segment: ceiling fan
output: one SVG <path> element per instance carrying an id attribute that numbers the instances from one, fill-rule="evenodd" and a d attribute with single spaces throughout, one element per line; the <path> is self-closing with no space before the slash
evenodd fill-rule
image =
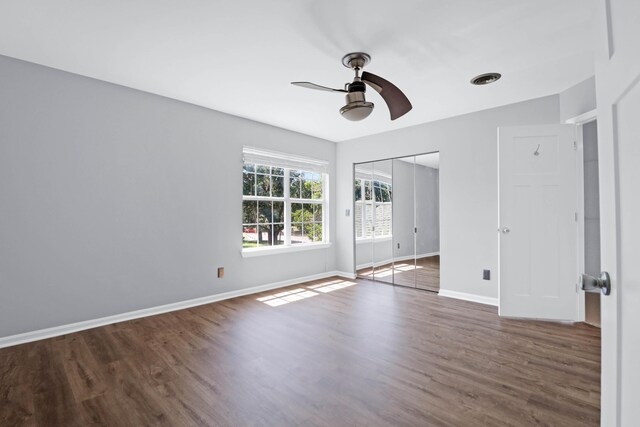
<path id="1" fill-rule="evenodd" d="M 350 121 L 360 121 L 369 116 L 374 108 L 374 104 L 366 101 L 365 96 L 366 87 L 365 83 L 379 93 L 387 104 L 390 111 L 391 120 L 395 120 L 413 109 L 411 103 L 401 90 L 390 82 L 372 73 L 364 72 L 360 75 L 362 68 L 370 62 L 371 56 L 362 52 L 354 52 L 346 55 L 342 58 L 343 65 L 354 70 L 355 74 L 353 82 L 345 84 L 344 89 L 335 89 L 308 82 L 291 82 L 291 84 L 307 88 L 326 91 L 346 93 L 346 100 L 347 104 L 340 109 L 341 115 Z"/>

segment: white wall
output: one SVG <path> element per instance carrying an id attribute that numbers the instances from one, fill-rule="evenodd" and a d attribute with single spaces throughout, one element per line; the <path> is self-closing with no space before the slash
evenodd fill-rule
<path id="1" fill-rule="evenodd" d="M 560 123 L 565 123 L 567 119 L 572 118 L 592 110 L 596 109 L 595 77 L 591 77 L 567 89 L 559 94 L 560 112 Z"/>
<path id="2" fill-rule="evenodd" d="M 331 166 L 331 194 L 335 194 L 335 144 L 154 95 L 0 56 L 0 337 L 320 273 L 335 270 L 335 254 L 333 249 L 241 259 L 241 155 L 243 144 L 328 160 Z M 216 268 L 225 266 L 225 279 L 216 279 Z M 331 223 L 335 223 L 335 209 L 331 209 Z"/>
<path id="3" fill-rule="evenodd" d="M 352 140 L 337 145 L 337 182 L 352 182 L 352 163 L 437 151 L 440 152 L 440 219 L 441 289 L 497 298 L 497 286 L 498 245 L 497 236 L 497 126 L 558 123 L 559 113 L 559 101 L 556 95 L 425 124 L 382 134 Z M 337 187 L 336 211 L 340 213 L 336 219 L 336 230 L 340 238 L 337 242 L 337 268 L 343 271 L 353 271 L 353 234 L 351 218 L 344 215 L 345 209 L 352 207 L 353 193 L 350 185 Z M 482 281 L 482 270 L 486 268 L 491 269 L 493 273 L 491 281 Z"/>

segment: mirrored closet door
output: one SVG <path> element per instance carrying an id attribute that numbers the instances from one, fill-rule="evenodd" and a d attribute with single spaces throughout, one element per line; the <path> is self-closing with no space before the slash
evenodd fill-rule
<path id="1" fill-rule="evenodd" d="M 392 164 L 391 160 L 357 164 L 354 169 L 354 227 L 356 246 L 356 269 L 359 277 L 386 282 L 393 284 L 392 253 L 392 211 L 393 207 Z"/>
<path id="2" fill-rule="evenodd" d="M 394 284 L 412 287 L 416 287 L 415 256 L 415 220 L 414 161 L 413 156 L 400 158 L 393 159 L 393 177 L 395 182 L 400 183 L 396 188 L 394 208 L 393 228 L 392 232 L 394 245 L 393 263 L 394 275 Z"/>
<path id="3" fill-rule="evenodd" d="M 439 286 L 439 153 L 425 154 L 358 164 L 354 165 L 354 225 L 356 270 L 359 277 L 401 286 L 416 288 L 438 292 Z"/>
<path id="4" fill-rule="evenodd" d="M 415 220 L 416 232 L 415 237 L 416 249 L 415 253 L 416 259 L 416 288 L 438 292 L 440 285 L 440 228 L 439 213 L 440 209 L 439 184 L 439 153 L 431 153 L 414 157 L 415 169 Z"/>

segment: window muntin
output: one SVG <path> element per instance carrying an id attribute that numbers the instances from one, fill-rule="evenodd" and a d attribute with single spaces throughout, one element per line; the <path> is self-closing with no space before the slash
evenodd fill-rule
<path id="1" fill-rule="evenodd" d="M 303 244 L 325 243 L 326 218 L 324 214 L 326 210 L 325 190 L 326 174 L 298 169 L 277 167 L 245 162 L 243 169 L 243 249 L 260 248 L 275 246 L 293 246 Z"/>
<path id="2" fill-rule="evenodd" d="M 356 178 L 354 184 L 355 214 L 355 223 L 356 239 L 370 239 L 374 237 L 379 238 L 392 237 L 392 185 L 384 181 Z"/>

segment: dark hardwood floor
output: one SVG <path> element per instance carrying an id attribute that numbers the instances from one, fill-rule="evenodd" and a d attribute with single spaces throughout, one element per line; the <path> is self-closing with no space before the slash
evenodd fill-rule
<path id="1" fill-rule="evenodd" d="M 352 426 L 356 425 L 439 426 L 517 426 L 540 425 L 577 426 L 598 425 L 600 393 L 600 330 L 592 326 L 500 319 L 494 307 L 439 297 L 435 294 L 360 280 L 330 279 L 126 322 L 0 350 L 0 426 L 28 425 L 43 426 L 105 425 L 112 426 L 171 425 L 252 426 Z"/>
<path id="2" fill-rule="evenodd" d="M 438 292 L 440 288 L 440 255 L 419 258 L 414 261 L 410 260 L 399 261 L 394 264 L 390 263 L 373 268 L 369 267 L 357 271 L 358 277 L 402 286 L 413 287 L 434 292 Z"/>

